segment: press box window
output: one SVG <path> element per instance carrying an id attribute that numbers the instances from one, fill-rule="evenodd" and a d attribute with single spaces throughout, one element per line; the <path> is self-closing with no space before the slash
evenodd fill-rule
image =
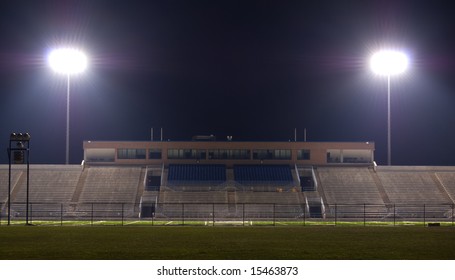
<path id="1" fill-rule="evenodd" d="M 291 150 L 278 149 L 274 150 L 267 150 L 263 149 L 265 150 L 253 150 L 253 159 L 258 159 L 262 160 L 266 159 L 273 160 L 290 160 L 291 158 Z"/>
<path id="2" fill-rule="evenodd" d="M 162 150 L 160 149 L 149 149 L 149 159 L 161 159 L 162 157 Z"/>
<path id="3" fill-rule="evenodd" d="M 297 157 L 298 160 L 310 160 L 310 150 L 308 149 L 304 149 L 302 150 L 298 150 Z"/>
<path id="4" fill-rule="evenodd" d="M 117 155 L 118 159 L 145 159 L 146 157 L 146 150 L 144 149 L 118 149 L 117 151 Z"/>

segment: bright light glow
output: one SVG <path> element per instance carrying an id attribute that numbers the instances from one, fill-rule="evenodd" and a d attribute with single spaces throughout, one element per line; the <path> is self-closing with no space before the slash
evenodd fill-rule
<path id="1" fill-rule="evenodd" d="M 391 75 L 398 74 L 403 72 L 407 69 L 408 65 L 408 58 L 404 53 L 396 51 L 381 51 L 374 54 L 371 58 L 370 62 L 370 66 L 373 72 L 380 75 Z"/>
<path id="2" fill-rule="evenodd" d="M 48 62 L 51 68 L 55 71 L 59 73 L 66 74 L 73 74 L 83 72 L 87 67 L 87 59 L 86 55 L 82 52 L 78 50 L 70 48 L 63 48 L 61 49 L 57 49 L 51 52 L 48 57 Z"/>

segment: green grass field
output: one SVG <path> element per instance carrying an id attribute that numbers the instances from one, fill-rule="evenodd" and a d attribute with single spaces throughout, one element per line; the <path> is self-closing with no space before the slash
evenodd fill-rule
<path id="1" fill-rule="evenodd" d="M 341 227 L 327 226 L 293 227 L 161 227 L 79 226 L 49 227 L 1 226 L 0 231 L 0 259 L 18 260 L 29 259 L 111 259 L 169 259 L 174 260 L 197 259 L 296 259 L 300 260 L 311 259 L 321 260 L 326 259 L 446 259 L 455 259 L 455 227 L 434 227 L 400 226 L 396 227 L 382 226 L 361 227 L 357 226 Z"/>

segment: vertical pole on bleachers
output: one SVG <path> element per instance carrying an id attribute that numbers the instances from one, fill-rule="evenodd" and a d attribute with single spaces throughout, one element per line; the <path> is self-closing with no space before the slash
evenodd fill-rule
<path id="1" fill-rule="evenodd" d="M 364 203 L 363 207 L 364 205 L 363 210 L 364 222 L 364 226 L 366 226 L 366 205 L 365 203 Z"/>
<path id="2" fill-rule="evenodd" d="M 454 204 L 452 204 L 452 228 L 454 225 Z"/>

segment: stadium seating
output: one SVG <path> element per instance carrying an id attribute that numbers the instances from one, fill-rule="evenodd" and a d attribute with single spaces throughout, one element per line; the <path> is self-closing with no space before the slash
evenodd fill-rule
<path id="1" fill-rule="evenodd" d="M 422 172 L 410 171 L 384 170 L 378 169 L 378 175 L 383 184 L 389 198 L 392 203 L 401 204 L 430 204 L 451 203 L 443 193 L 438 189 L 437 184 L 432 177 L 433 172 L 421 171 Z"/>
<path id="2" fill-rule="evenodd" d="M 326 167 L 318 167 L 317 172 L 320 179 L 320 183 L 323 188 L 325 195 L 328 204 L 378 204 L 380 205 L 384 203 L 376 185 L 367 167 L 334 168 Z"/>
<path id="3" fill-rule="evenodd" d="M 157 206 L 157 217 L 180 217 L 183 211 L 185 212 L 185 216 L 195 218 L 208 218 L 213 211 L 215 204 L 221 204 L 216 208 L 217 212 L 224 213 L 225 216 L 228 212 L 227 201 L 227 192 L 185 192 L 161 191 L 159 198 L 159 202 Z M 219 209 L 221 207 L 224 209 Z"/>
<path id="4" fill-rule="evenodd" d="M 293 179 L 289 165 L 234 165 L 234 176 L 236 181 L 241 183 L 264 182 L 292 182 Z"/>
<path id="5" fill-rule="evenodd" d="M 358 218 L 364 216 L 364 211 L 368 211 L 368 216 L 383 216 L 387 214 L 386 207 L 376 184 L 367 167 L 317 167 L 317 173 L 320 179 L 320 185 L 323 190 L 328 207 L 326 210 L 329 216 L 334 217 L 336 212 L 337 217 L 350 218 Z M 368 209 L 364 209 L 364 204 L 369 205 Z"/>
<path id="6" fill-rule="evenodd" d="M 455 167 L 390 167 L 380 166 L 375 170 L 366 166 L 342 166 L 296 167 L 295 172 L 289 165 L 236 165 L 230 166 L 215 164 L 172 164 L 167 167 L 162 165 L 144 167 L 138 166 L 90 166 L 86 167 L 58 165 L 32 165 L 30 171 L 30 201 L 34 217 L 59 217 L 64 210 L 64 216 L 86 219 L 93 213 L 97 217 L 109 217 L 113 219 L 123 217 L 138 217 L 141 210 L 139 201 L 154 205 L 157 217 L 167 217 L 179 219 L 184 211 L 185 218 L 222 219 L 257 219 L 310 217 L 315 218 L 338 218 L 363 218 L 367 212 L 367 218 L 398 217 L 414 218 L 451 217 L 455 194 Z M 14 166 L 11 175 L 13 194 L 13 214 L 21 218 L 25 209 L 26 191 L 25 166 Z M 4 213 L 8 187 L 8 166 L 2 165 L 0 169 L 0 206 Z M 302 193 L 298 181 L 303 177 L 313 180 Z"/>
<path id="7" fill-rule="evenodd" d="M 30 189 L 29 199 L 31 203 L 68 203 L 71 199 L 81 174 L 81 168 L 77 166 L 76 167 L 60 168 L 46 166 L 46 168 L 32 168 L 30 171 L 30 180 L 29 191 Z M 26 202 L 26 180 L 21 180 L 19 187 L 19 191 L 14 202 Z"/>
<path id="8" fill-rule="evenodd" d="M 225 165 L 207 164 L 173 164 L 169 165 L 168 180 L 170 182 L 176 181 L 185 182 L 222 182 L 226 181 L 226 169 Z"/>
<path id="9" fill-rule="evenodd" d="M 88 169 L 88 173 L 82 193 L 79 200 L 80 203 L 136 203 L 136 196 L 140 179 L 141 171 L 141 167 L 92 167 Z"/>
<path id="10" fill-rule="evenodd" d="M 455 172 L 438 172 L 434 175 L 436 175 L 436 177 L 440 182 L 443 187 L 450 197 L 451 201 L 455 203 Z"/>
<path id="11" fill-rule="evenodd" d="M 0 171 L 0 203 L 4 203 L 7 201 L 8 197 L 8 180 L 9 176 L 8 171 L 8 166 L 1 166 Z M 13 188 L 17 183 L 23 171 L 19 170 L 12 170 L 11 179 L 11 188 Z"/>
<path id="12" fill-rule="evenodd" d="M 382 167 L 378 169 L 378 175 L 390 200 L 394 205 L 394 214 L 399 216 L 408 217 L 440 217 L 447 216 L 447 213 L 450 212 L 450 204 L 452 203 L 446 191 L 437 185 L 441 183 L 437 181 L 435 170 L 429 170 L 411 167 L 396 167 L 394 168 Z"/>

